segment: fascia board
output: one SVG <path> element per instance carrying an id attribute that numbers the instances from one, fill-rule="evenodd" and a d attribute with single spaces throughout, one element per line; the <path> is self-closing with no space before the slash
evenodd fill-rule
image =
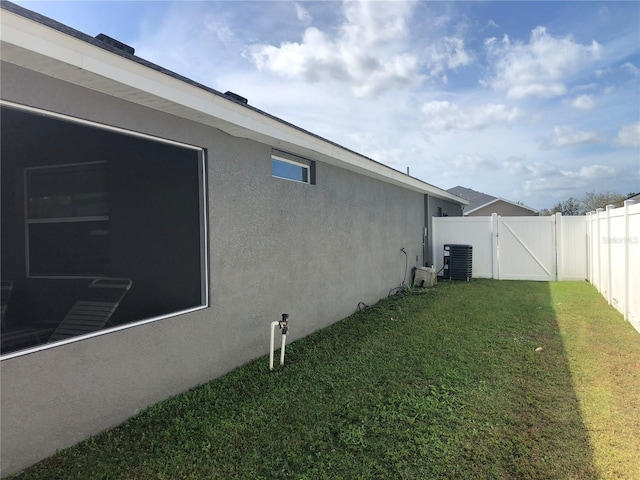
<path id="1" fill-rule="evenodd" d="M 52 41 L 54 37 L 60 37 L 64 34 L 45 27 L 37 28 L 33 28 L 33 22 L 11 12 L 4 10 L 0 10 L 0 39 L 4 42 L 11 44 L 18 45 L 30 51 L 37 52 L 46 49 L 47 55 L 58 60 L 81 68 L 82 60 L 82 54 L 76 50 L 68 48 L 63 42 L 58 42 Z"/>
<path id="2" fill-rule="evenodd" d="M 0 50 L 3 60 L 85 87 L 125 99 L 148 107 L 212 126 L 235 136 L 259 141 L 276 147 L 293 149 L 314 159 L 331 164 L 421 193 L 425 193 L 463 205 L 468 205 L 467 201 L 447 192 L 304 131 L 203 89 L 98 47 L 67 34 L 11 12 L 2 9 L 0 37 L 4 48 Z"/>

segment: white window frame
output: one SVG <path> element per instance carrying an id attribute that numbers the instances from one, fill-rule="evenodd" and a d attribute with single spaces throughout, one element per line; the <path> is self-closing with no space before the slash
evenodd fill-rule
<path id="1" fill-rule="evenodd" d="M 272 154 L 271 158 L 272 164 L 272 177 L 276 178 L 304 184 L 311 184 L 311 169 L 310 165 L 295 161 L 273 154 Z M 277 175 L 273 173 L 273 161 L 276 161 L 293 165 L 302 169 L 306 171 L 306 181 L 291 178 Z"/>

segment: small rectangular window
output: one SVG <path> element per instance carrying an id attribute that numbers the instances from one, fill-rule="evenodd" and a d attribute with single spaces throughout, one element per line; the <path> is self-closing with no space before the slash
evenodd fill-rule
<path id="1" fill-rule="evenodd" d="M 310 183 L 310 167 L 300 163 L 274 156 L 272 156 L 272 175 L 273 177 L 285 179 L 303 183 Z"/>

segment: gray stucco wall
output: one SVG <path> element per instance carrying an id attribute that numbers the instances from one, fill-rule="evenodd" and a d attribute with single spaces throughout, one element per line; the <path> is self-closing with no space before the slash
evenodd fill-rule
<path id="1" fill-rule="evenodd" d="M 434 197 L 430 195 L 425 195 L 425 211 L 427 216 L 425 225 L 427 226 L 427 232 L 425 244 L 426 248 L 424 253 L 425 265 L 430 266 L 435 264 L 435 261 L 433 257 L 433 245 L 432 241 L 433 235 L 433 223 L 432 218 L 435 217 L 448 216 L 453 217 L 462 215 L 461 205 Z"/>
<path id="2" fill-rule="evenodd" d="M 354 312 L 359 301 L 371 304 L 402 282 L 405 269 L 404 247 L 408 255 L 409 267 L 423 264 L 424 195 L 318 162 L 316 166 L 316 185 L 307 185 L 271 178 L 270 146 L 229 136 L 222 132 L 91 91 L 11 65 L 2 65 L 2 99 L 207 148 L 210 298 L 210 308 L 1 361 L 1 422 L 2 476 L 14 472 L 106 428 L 113 427 L 148 406 L 214 378 L 268 351 L 269 325 L 284 312 L 290 314 L 290 342 L 324 327 Z"/>

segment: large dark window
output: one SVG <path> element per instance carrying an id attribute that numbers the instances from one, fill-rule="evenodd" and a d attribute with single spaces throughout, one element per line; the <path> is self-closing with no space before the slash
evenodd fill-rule
<path id="1" fill-rule="evenodd" d="M 2 322 L 2 355 L 127 324 L 156 320 L 206 306 L 207 292 L 204 166 L 204 151 L 200 148 L 114 129 L 12 105 L 1 107 L 1 170 Z"/>

